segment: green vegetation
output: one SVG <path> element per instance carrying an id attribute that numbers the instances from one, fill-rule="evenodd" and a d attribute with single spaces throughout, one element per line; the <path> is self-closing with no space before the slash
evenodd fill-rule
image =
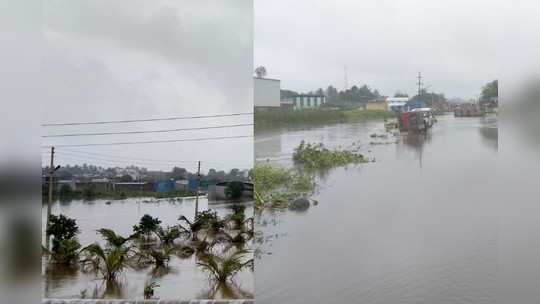
<path id="1" fill-rule="evenodd" d="M 213 254 L 206 254 L 201 256 L 200 261 L 196 264 L 204 270 L 210 273 L 210 278 L 219 284 L 224 284 L 240 271 L 245 268 L 253 265 L 253 258 L 243 263 L 243 258 L 249 252 L 246 250 L 239 250 L 229 255 L 221 256 Z"/>
<path id="2" fill-rule="evenodd" d="M 76 220 L 67 217 L 61 214 L 57 216 L 55 215 L 50 215 L 49 219 L 49 223 L 47 229 L 47 234 L 53 236 L 53 246 L 55 242 L 67 239 L 71 239 L 75 237 L 79 233 L 79 229 L 76 223 Z"/>
<path id="3" fill-rule="evenodd" d="M 79 250 L 81 246 L 75 236 L 80 232 L 75 220 L 62 215 L 57 216 L 52 214 L 49 219 L 48 226 L 45 232 L 52 237 L 52 247 L 51 251 L 45 250 L 46 253 L 50 255 L 53 261 L 60 264 L 72 264 L 76 262 L 78 258 Z"/>
<path id="4" fill-rule="evenodd" d="M 52 260 L 56 263 L 66 265 L 71 265 L 75 264 L 78 259 L 79 255 L 79 250 L 81 246 L 77 239 L 64 239 L 56 242 L 51 252 L 46 251 L 46 253 L 50 254 Z"/>
<path id="5" fill-rule="evenodd" d="M 133 239 L 138 236 L 135 234 L 131 236 L 126 238 L 121 236 L 117 234 L 112 230 L 110 229 L 102 228 L 97 230 L 97 233 L 101 235 L 103 239 L 105 239 L 109 246 L 114 247 L 121 247 L 126 244 L 129 240 Z"/>
<path id="6" fill-rule="evenodd" d="M 494 99 L 498 98 L 498 80 L 493 80 L 482 87 L 482 90 L 480 99 L 480 103 L 485 104 L 491 103 Z"/>
<path id="7" fill-rule="evenodd" d="M 316 144 L 306 144 L 303 140 L 298 147 L 294 150 L 293 157 L 294 162 L 308 169 L 327 169 L 352 163 L 362 163 L 367 162 L 363 155 L 346 150 L 328 150 L 322 143 Z"/>
<path id="8" fill-rule="evenodd" d="M 229 221 L 232 222 L 233 226 L 234 229 L 242 227 L 243 224 L 246 219 L 245 214 L 245 206 L 236 204 L 231 207 L 232 212 L 233 213 L 228 216 Z"/>
<path id="9" fill-rule="evenodd" d="M 86 253 L 87 257 L 85 260 L 81 261 L 84 267 L 89 267 L 95 271 L 99 271 L 102 275 L 104 280 L 109 281 L 114 281 L 119 273 L 127 266 L 130 250 L 130 248 L 125 246 L 115 247 L 109 247 L 103 248 L 100 244 L 94 243 L 82 249 L 82 252 Z"/>
<path id="10" fill-rule="evenodd" d="M 158 229 L 159 225 L 161 222 L 158 218 L 154 218 L 151 216 L 147 214 L 145 214 L 140 220 L 139 224 L 134 226 L 133 227 L 133 231 L 137 234 L 146 236 L 148 238 L 152 232 L 154 232 Z"/>
<path id="11" fill-rule="evenodd" d="M 228 284 L 237 273 L 249 266 L 253 267 L 253 258 L 247 254 L 251 251 L 243 248 L 254 236 L 253 218 L 246 218 L 244 205 L 235 205 L 227 216 L 219 217 L 215 211 L 209 210 L 200 212 L 192 224 L 183 216 L 179 217 L 190 225 L 186 228 L 179 223 L 170 227 L 162 227 L 160 219 L 145 214 L 134 228 L 135 233 L 130 236 L 122 236 L 107 228 L 98 229 L 96 233 L 106 240 L 104 244 L 97 242 L 82 248 L 75 237 L 79 231 L 75 220 L 62 215 L 50 217 L 50 222 L 47 230 L 53 238 L 54 247 L 52 251 L 44 250 L 48 255 L 52 266 L 61 263 L 72 266 L 80 264 L 81 268 L 73 267 L 74 271 L 81 271 L 95 274 L 104 281 L 106 287 L 104 296 L 113 290 L 110 286 L 122 288 L 117 279 L 126 268 L 140 270 L 153 266 L 151 273 L 152 279 L 170 273 L 169 261 L 174 258 L 187 258 L 196 253 L 197 265 L 209 273 L 213 284 L 232 288 Z M 150 280 L 144 287 L 144 298 L 148 299 L 153 297 L 155 288 L 160 286 Z M 202 240 L 191 238 L 189 233 L 198 234 L 205 233 Z"/>
<path id="12" fill-rule="evenodd" d="M 299 125 L 320 124 L 329 123 L 350 122 L 361 121 L 371 119 L 382 119 L 394 117 L 391 112 L 378 110 L 318 110 L 307 110 L 288 112 L 275 112 L 271 111 L 263 112 L 256 112 L 254 120 L 256 128 L 261 128 L 276 127 L 291 125 Z"/>
<path id="13" fill-rule="evenodd" d="M 186 228 L 181 227 L 186 231 L 189 232 L 194 240 L 198 240 L 198 233 L 205 230 L 209 234 L 215 234 L 221 231 L 226 225 L 226 220 L 220 218 L 215 211 L 210 210 L 206 210 L 198 213 L 194 221 L 192 222 L 190 221 L 183 215 L 179 217 L 179 220 L 184 222 L 189 226 Z"/>
<path id="14" fill-rule="evenodd" d="M 228 200 L 236 200 L 240 199 L 244 190 L 244 184 L 243 182 L 235 181 L 231 181 L 233 182 L 229 182 L 225 190 L 225 194 Z"/>
<path id="15" fill-rule="evenodd" d="M 267 164 L 257 164 L 253 170 L 253 176 L 255 191 L 255 209 L 260 210 L 267 208 L 286 208 L 290 200 L 296 197 L 311 193 L 314 187 L 314 177 L 310 175 L 302 175 L 291 170 L 278 167 Z"/>
<path id="16" fill-rule="evenodd" d="M 181 238 L 179 237 L 183 234 L 182 233 L 178 227 L 169 227 L 165 228 L 161 227 L 157 227 L 156 233 L 158 237 L 164 245 L 172 245 L 176 239 Z"/>
<path id="17" fill-rule="evenodd" d="M 53 196 L 58 198 L 63 201 L 69 200 L 80 199 L 90 200 L 95 199 L 124 199 L 132 197 L 141 197 L 164 198 L 187 197 L 195 196 L 197 192 L 189 190 L 178 190 L 167 192 L 159 192 L 139 190 L 129 190 L 125 189 L 119 190 L 99 190 L 94 187 L 87 187 L 80 190 L 73 190 L 67 185 L 62 185 L 59 191 L 54 191 Z M 46 189 L 42 192 L 44 201 L 47 201 L 47 193 Z"/>
<path id="18" fill-rule="evenodd" d="M 154 296 L 155 288 L 159 287 L 159 285 L 155 282 L 150 282 L 152 283 L 146 283 L 144 287 L 144 293 L 143 293 L 145 301 L 146 300 L 150 299 Z"/>
<path id="19" fill-rule="evenodd" d="M 318 88 L 317 90 L 308 92 L 308 94 L 326 95 L 327 99 L 327 103 L 332 105 L 351 104 L 355 104 L 357 108 L 360 105 L 364 104 L 370 100 L 381 97 L 381 95 L 377 89 L 372 88 L 366 84 L 360 86 L 354 85 L 344 90 L 339 90 L 331 85 L 329 85 L 326 89 Z M 299 93 L 293 91 L 289 91 L 287 96 L 296 95 Z"/>
<path id="20" fill-rule="evenodd" d="M 61 199 L 63 198 L 67 198 L 73 195 L 73 190 L 72 192 L 71 186 L 67 185 L 68 184 L 63 184 L 60 188 L 58 195 L 59 195 Z"/>

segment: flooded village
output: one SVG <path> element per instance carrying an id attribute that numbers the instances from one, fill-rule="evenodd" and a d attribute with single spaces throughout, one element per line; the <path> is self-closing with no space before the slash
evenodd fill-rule
<path id="1" fill-rule="evenodd" d="M 189 172 L 186 168 L 175 167 L 170 171 L 151 170 L 135 166 L 107 168 L 85 164 L 58 168 L 53 175 L 54 180 L 49 180 L 50 167 L 44 167 L 42 220 L 43 242 L 43 292 L 45 298 L 98 299 L 201 299 L 226 298 L 239 299 L 253 298 L 253 264 L 250 251 L 253 234 L 253 212 L 252 195 L 253 189 L 248 170 L 233 169 L 228 172 L 210 169 L 205 172 Z M 52 203 L 48 203 L 48 186 L 52 184 Z M 233 262 L 233 268 L 222 270 L 223 264 Z M 58 156 L 63 157 L 60 149 Z"/>
<path id="2" fill-rule="evenodd" d="M 495 287 L 496 253 L 496 215 L 489 206 L 492 181 L 498 146 L 497 96 L 489 95 L 497 80 L 478 88 L 479 100 L 449 100 L 441 94 L 429 93 L 421 86 L 414 97 L 399 93 L 394 97 L 377 96 L 341 102 L 335 96 L 331 102 L 332 88 L 299 95 L 279 87 L 279 81 L 261 79 L 256 76 L 255 85 L 256 122 L 255 150 L 256 160 L 255 173 L 257 256 L 257 300 L 262 303 L 286 302 L 291 303 L 420 303 L 427 299 L 432 303 L 441 303 L 456 293 L 470 299 L 470 303 L 490 303 L 494 296 L 488 292 Z M 353 96 L 358 86 L 339 92 L 337 96 Z M 257 89 L 271 93 L 259 100 Z M 281 265 L 289 265 L 284 271 L 276 271 Z M 265 82 L 272 85 L 256 85 Z"/>
<path id="3" fill-rule="evenodd" d="M 46 50 L 41 58 L 47 75 L 43 93 L 35 102 L 45 105 L 39 114 L 41 149 L 41 303 L 148 303 L 219 302 L 254 303 L 254 252 L 253 185 L 251 178 L 253 159 L 252 24 L 253 6 L 249 1 L 232 2 L 196 1 L 106 2 L 57 1 L 45 4 L 40 11 L 40 31 Z"/>

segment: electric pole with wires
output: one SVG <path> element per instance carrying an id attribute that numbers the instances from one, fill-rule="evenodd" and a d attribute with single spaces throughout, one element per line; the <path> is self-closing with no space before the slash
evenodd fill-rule
<path id="1" fill-rule="evenodd" d="M 197 180 L 196 192 L 195 211 L 195 216 L 194 220 L 196 220 L 198 215 L 198 207 L 199 195 L 199 191 L 201 180 L 200 168 L 201 166 L 201 161 L 198 161 Z"/>
<path id="2" fill-rule="evenodd" d="M 47 219 L 47 221 L 46 227 L 48 228 L 50 224 L 50 219 L 52 208 L 53 195 L 53 191 L 54 183 L 53 184 L 55 170 L 59 170 L 60 166 L 54 167 L 54 160 L 55 148 L 51 146 L 50 159 L 50 165 L 48 175 L 49 180 L 48 193 L 47 216 L 46 221 Z M 46 247 L 48 251 L 50 248 L 50 236 L 46 231 Z"/>

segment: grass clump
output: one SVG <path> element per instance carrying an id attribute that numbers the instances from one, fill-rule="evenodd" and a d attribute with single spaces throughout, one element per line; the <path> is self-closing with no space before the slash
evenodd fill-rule
<path id="1" fill-rule="evenodd" d="M 290 200 L 296 197 L 311 193 L 314 188 L 314 177 L 310 175 L 302 175 L 291 170 L 266 164 L 257 164 L 253 170 L 252 174 L 254 183 L 255 191 L 254 195 L 255 199 L 255 209 L 260 210 L 267 208 L 286 208 Z"/>
<path id="2" fill-rule="evenodd" d="M 325 147 L 322 143 L 316 144 L 305 143 L 303 140 L 298 147 L 294 150 L 293 159 L 296 163 L 308 169 L 327 169 L 353 163 L 364 163 L 368 161 L 363 155 L 346 150 L 331 150 Z"/>

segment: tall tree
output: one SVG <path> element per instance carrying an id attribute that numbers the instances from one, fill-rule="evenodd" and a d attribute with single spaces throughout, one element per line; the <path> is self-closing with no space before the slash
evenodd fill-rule
<path id="1" fill-rule="evenodd" d="M 400 91 L 396 91 L 396 94 L 395 92 L 394 97 L 409 97 L 407 93 Z"/>
<path id="2" fill-rule="evenodd" d="M 257 78 L 263 78 L 267 75 L 267 71 L 265 67 L 264 66 L 260 66 L 255 69 L 255 74 Z"/>
<path id="3" fill-rule="evenodd" d="M 483 86 L 481 95 L 480 100 L 481 103 L 487 103 L 494 102 L 495 99 L 498 98 L 498 80 L 494 80 L 490 82 Z"/>

